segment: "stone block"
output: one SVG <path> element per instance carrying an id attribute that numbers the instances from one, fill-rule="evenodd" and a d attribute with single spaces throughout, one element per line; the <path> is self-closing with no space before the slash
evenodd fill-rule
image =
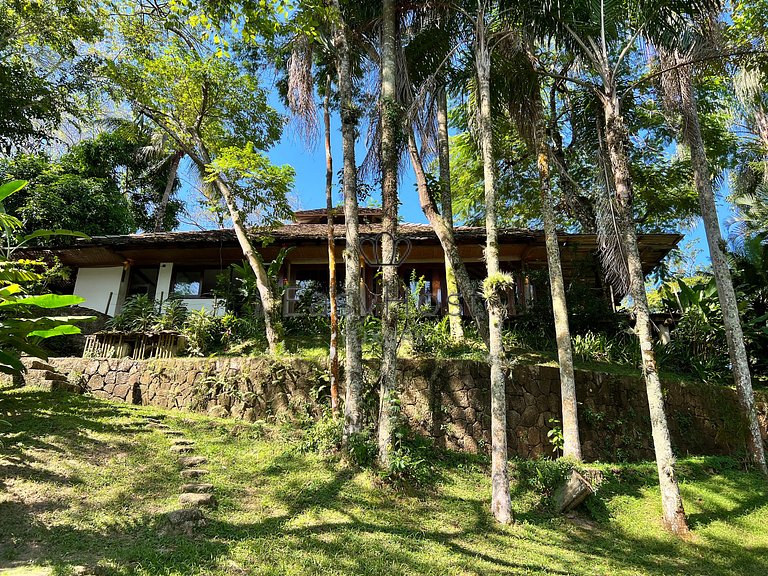
<path id="1" fill-rule="evenodd" d="M 216 500 L 212 493 L 199 493 L 193 492 L 191 493 L 184 493 L 179 496 L 179 502 L 182 506 L 189 507 L 216 507 Z"/>
<path id="2" fill-rule="evenodd" d="M 201 477 L 209 474 L 209 471 L 204 469 L 185 469 L 180 472 L 180 477 L 187 479 L 192 479 Z"/>

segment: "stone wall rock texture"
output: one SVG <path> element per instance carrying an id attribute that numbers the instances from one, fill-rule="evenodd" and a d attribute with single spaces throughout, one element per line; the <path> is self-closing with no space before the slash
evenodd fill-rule
<path id="1" fill-rule="evenodd" d="M 225 357 L 214 359 L 181 358 L 158 360 L 52 358 L 49 362 L 76 387 L 95 396 L 138 404 L 202 412 L 215 417 L 230 417 L 252 421 L 283 416 L 317 417 L 327 405 L 327 373 L 324 360 Z M 433 437 L 438 445 L 460 451 L 487 452 L 490 445 L 490 423 L 489 368 L 485 363 L 461 360 L 412 359 L 399 361 L 399 378 L 402 410 L 415 431 Z M 578 370 L 576 376 L 582 446 L 585 459 L 611 461 L 653 458 L 653 450 L 644 384 L 642 378 Z M 694 383 L 666 382 L 665 399 L 676 454 L 735 454 L 744 450 L 744 430 L 734 390 L 725 387 Z M 525 458 L 554 455 L 548 435 L 560 418 L 559 372 L 555 366 L 515 366 L 507 380 L 509 452 Z M 765 435 L 768 419 L 765 398 L 759 397 L 758 406 Z M 369 390 L 375 390 L 376 365 L 368 364 Z"/>

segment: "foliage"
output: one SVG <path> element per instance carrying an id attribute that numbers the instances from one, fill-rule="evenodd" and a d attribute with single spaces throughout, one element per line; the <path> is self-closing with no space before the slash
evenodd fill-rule
<path id="1" fill-rule="evenodd" d="M 3 230 L 3 242 L 8 250 L 0 255 L 0 372 L 14 375 L 26 371 L 20 360 L 22 354 L 43 358 L 47 357 L 45 351 L 40 345 L 41 340 L 55 336 L 80 333 L 80 329 L 72 323 L 92 318 L 81 316 L 58 316 L 50 315 L 46 312 L 81 303 L 85 300 L 78 296 L 43 293 L 28 295 L 25 284 L 40 284 L 45 277 L 34 267 L 43 266 L 42 262 L 27 261 L 23 262 L 8 261 L 9 253 L 17 242 L 14 234 L 20 224 L 17 220 L 5 213 L 4 201 L 27 184 L 23 181 L 13 181 L 0 186 L 0 224 Z"/>
<path id="2" fill-rule="evenodd" d="M 77 230 L 91 235 L 132 233 L 138 228 L 151 229 L 154 216 L 149 209 L 163 193 L 164 183 L 152 173 L 152 159 L 142 153 L 150 144 L 150 134 L 142 127 L 129 122 L 115 122 L 112 131 L 103 132 L 91 140 L 84 140 L 73 146 L 59 158 L 54 160 L 42 153 L 22 154 L 0 161 L 0 178 L 22 178 L 31 182 L 26 189 L 12 199 L 6 208 L 21 219 L 25 231 L 40 229 L 66 229 Z M 166 226 L 171 228 L 177 225 L 181 202 L 171 199 L 166 215 Z"/>
<path id="3" fill-rule="evenodd" d="M 240 318 L 229 312 L 223 315 L 218 316 L 204 309 L 191 311 L 186 317 L 182 331 L 187 339 L 187 353 L 193 356 L 207 356 L 220 353 L 239 354 L 247 354 L 255 350 L 263 351 L 265 344 L 263 337 L 263 322 L 253 318 Z"/>
<path id="4" fill-rule="evenodd" d="M 521 489 L 529 489 L 538 495 L 538 505 L 551 509 L 553 505 L 552 497 L 557 489 L 566 481 L 575 463 L 566 459 L 548 460 L 550 459 L 533 460 L 513 459 L 510 472 L 515 481 Z"/>
<path id="5" fill-rule="evenodd" d="M 402 413 L 400 398 L 390 397 L 383 400 L 390 403 L 390 417 L 392 424 L 392 444 L 390 448 L 388 467 L 380 471 L 381 477 L 388 482 L 399 483 L 408 483 L 417 485 L 424 485 L 435 479 L 434 459 L 436 455 L 432 440 L 413 431 Z"/>
<path id="6" fill-rule="evenodd" d="M 151 332 L 159 320 L 159 307 L 147 294 L 140 294 L 127 299 L 123 305 L 120 313 L 109 320 L 106 325 L 109 328 L 122 331 Z"/>
<path id="7" fill-rule="evenodd" d="M 552 445 L 555 456 L 562 452 L 565 444 L 563 431 L 560 420 L 553 418 L 549 418 L 550 429 L 547 433 L 547 437 L 550 444 Z"/>
<path id="8" fill-rule="evenodd" d="M 89 53 L 89 43 L 98 41 L 101 37 L 104 12 L 98 3 L 79 0 L 3 0 L 0 5 L 0 147 L 6 152 L 27 146 L 38 147 L 55 139 L 54 134 L 64 120 L 76 121 L 87 118 L 91 95 L 97 91 L 96 72 L 99 64 L 98 59 Z"/>
<path id="9" fill-rule="evenodd" d="M 730 364 L 725 337 L 725 331 L 714 277 L 702 279 L 699 283 L 690 285 L 683 279 L 678 279 L 676 283 L 668 283 L 663 285 L 660 290 L 662 301 L 668 310 L 676 311 L 681 315 L 672 332 L 670 344 L 658 348 L 661 364 L 669 369 L 693 373 L 705 381 L 720 380 L 729 368 Z"/>
<path id="10" fill-rule="evenodd" d="M 343 427 L 343 420 L 334 416 L 330 410 L 325 410 L 321 418 L 317 420 L 306 430 L 303 438 L 299 446 L 300 452 L 316 452 L 322 454 L 333 454 L 338 452 L 342 445 Z"/>
<path id="11" fill-rule="evenodd" d="M 181 300 L 173 298 L 168 299 L 164 303 L 154 302 L 147 294 L 139 294 L 126 299 L 119 314 L 107 321 L 106 326 L 113 330 L 122 331 L 151 333 L 166 330 L 180 331 L 185 326 L 188 315 L 186 307 Z"/>

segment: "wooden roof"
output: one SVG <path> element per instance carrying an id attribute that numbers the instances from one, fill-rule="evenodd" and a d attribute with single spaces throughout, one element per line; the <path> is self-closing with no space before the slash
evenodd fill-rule
<path id="1" fill-rule="evenodd" d="M 233 229 L 186 231 L 105 236 L 82 239 L 35 254 L 27 253 L 25 257 L 57 255 L 64 265 L 75 267 L 119 266 L 127 262 L 137 265 L 155 265 L 161 262 L 179 262 L 206 265 L 224 265 L 242 260 L 243 256 Z M 327 261 L 326 224 L 295 223 L 285 225 L 272 231 L 252 229 L 251 235 L 258 249 L 268 261 L 273 258 L 283 246 L 295 246 L 288 259 L 294 263 Z M 543 231 L 507 228 L 498 231 L 501 259 L 510 262 L 522 262 L 533 267 L 546 265 L 546 255 Z M 576 274 L 592 274 L 597 250 L 597 237 L 593 234 L 563 234 L 559 235 L 564 272 L 568 278 Z M 424 262 L 439 262 L 443 258 L 438 239 L 429 225 L 403 223 L 398 226 L 398 235 L 409 240 L 413 248 L 408 260 Z M 645 234 L 638 236 L 644 271 L 649 273 L 683 237 L 679 234 Z M 461 254 L 468 262 L 481 260 L 485 241 L 485 229 L 481 227 L 456 227 L 455 235 Z M 363 238 L 370 238 L 381 232 L 381 224 L 360 224 L 360 233 Z M 337 225 L 335 233 L 339 263 L 344 244 L 345 228 Z"/>

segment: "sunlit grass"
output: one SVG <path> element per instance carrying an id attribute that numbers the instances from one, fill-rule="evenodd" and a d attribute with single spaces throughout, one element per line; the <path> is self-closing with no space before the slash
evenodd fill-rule
<path id="1" fill-rule="evenodd" d="M 485 459 L 447 454 L 437 464 L 435 485 L 416 491 L 383 486 L 376 475 L 318 455 L 298 453 L 286 426 L 241 423 L 26 389 L 0 391 L 0 417 L 12 426 L 3 432 L 0 460 L 0 573 L 22 574 L 32 566 L 49 567 L 63 575 L 80 565 L 97 574 L 179 575 L 286 574 L 706 574 L 768 574 L 768 489 L 764 480 L 731 458 L 690 458 L 679 462 L 681 486 L 694 535 L 687 541 L 679 541 L 662 531 L 655 466 L 651 463 L 600 466 L 606 478 L 588 509 L 572 519 L 557 516 L 541 507 L 539 493 L 514 485 L 515 525 L 496 526 L 487 510 L 490 492 Z M 167 534 L 163 515 L 177 506 L 178 467 L 168 451 L 173 439 L 139 425 L 142 415 L 156 415 L 196 443 L 195 453 L 209 458 L 207 481 L 214 483 L 220 506 L 207 514 L 209 523 L 194 536 Z"/>

